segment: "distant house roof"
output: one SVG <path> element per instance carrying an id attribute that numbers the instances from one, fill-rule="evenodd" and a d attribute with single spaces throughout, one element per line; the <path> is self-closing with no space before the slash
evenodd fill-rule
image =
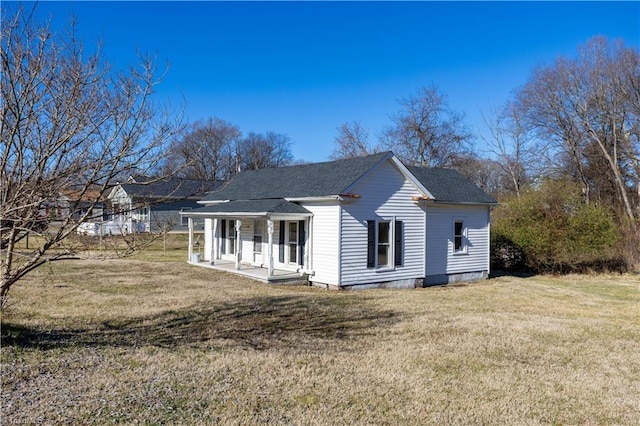
<path id="1" fill-rule="evenodd" d="M 393 155 L 391 152 L 384 152 L 363 157 L 344 159 L 334 161 L 276 168 L 269 168 L 243 172 L 236 175 L 219 189 L 204 197 L 202 201 L 233 200 L 252 200 L 263 199 L 317 197 L 341 194 L 375 165 Z"/>
<path id="2" fill-rule="evenodd" d="M 122 188 L 130 197 L 141 198 L 195 198 L 200 199 L 207 193 L 220 187 L 224 183 L 221 181 L 215 181 L 192 179 L 171 178 L 145 183 L 125 183 L 119 184 Z"/>
<path id="3" fill-rule="evenodd" d="M 418 180 L 434 197 L 436 201 L 444 202 L 486 204 L 496 204 L 497 201 L 457 171 L 452 169 L 429 168 L 409 166 L 408 169 Z"/>

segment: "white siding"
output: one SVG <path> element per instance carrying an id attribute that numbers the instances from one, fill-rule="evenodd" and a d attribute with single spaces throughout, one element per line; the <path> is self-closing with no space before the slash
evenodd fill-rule
<path id="1" fill-rule="evenodd" d="M 339 285 L 339 229 L 340 207 L 336 201 L 331 202 L 319 203 L 306 203 L 302 205 L 313 214 L 312 222 L 311 249 L 312 263 L 311 268 L 315 274 L 310 280 L 319 283 L 333 285 Z"/>
<path id="2" fill-rule="evenodd" d="M 427 221 L 426 244 L 427 252 L 426 275 L 454 274 L 477 271 L 487 271 L 489 260 L 489 215 L 487 206 L 441 205 L 428 205 L 427 210 Z M 454 232 L 454 224 L 455 220 L 463 220 L 467 231 L 467 252 L 463 254 L 454 254 L 453 242 Z"/>
<path id="3" fill-rule="evenodd" d="M 411 198 L 420 194 L 416 187 L 406 179 L 392 163 L 388 161 L 375 168 L 353 187 L 349 191 L 362 196 L 358 199 L 347 200 L 342 203 L 341 228 L 342 235 L 341 244 L 341 285 L 345 286 L 370 283 L 379 283 L 391 281 L 416 279 L 424 277 L 424 243 L 425 239 L 424 210 Z M 403 245 L 403 265 L 385 269 L 367 268 L 367 220 L 394 219 L 403 221 L 404 232 Z"/>
<path id="4" fill-rule="evenodd" d="M 253 263 L 253 220 L 247 219 L 242 219 L 241 222 L 241 251 L 242 249 L 241 258 L 242 262 Z"/>

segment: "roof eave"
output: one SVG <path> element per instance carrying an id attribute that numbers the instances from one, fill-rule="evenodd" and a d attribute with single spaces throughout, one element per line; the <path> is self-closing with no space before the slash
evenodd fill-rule
<path id="1" fill-rule="evenodd" d="M 465 201 L 440 200 L 435 199 L 430 199 L 432 200 L 427 200 L 423 201 L 426 203 L 433 204 L 444 204 L 467 205 L 476 205 L 493 206 L 497 206 L 498 204 L 497 202 L 493 202 Z"/>
<path id="2" fill-rule="evenodd" d="M 329 201 L 342 200 L 343 196 L 337 194 L 335 195 L 317 196 L 303 197 L 299 197 L 283 198 L 289 202 L 304 202 L 325 201 Z"/>
<path id="3" fill-rule="evenodd" d="M 273 217 L 271 216 L 296 218 L 303 217 L 311 217 L 313 213 L 290 213 L 268 212 L 265 211 L 261 212 L 243 212 L 239 211 L 235 212 L 192 212 L 187 211 L 179 213 L 182 215 L 188 217 L 239 217 L 256 218 Z"/>

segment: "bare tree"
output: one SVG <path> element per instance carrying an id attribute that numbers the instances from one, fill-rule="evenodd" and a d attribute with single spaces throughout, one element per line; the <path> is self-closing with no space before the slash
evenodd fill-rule
<path id="1" fill-rule="evenodd" d="M 586 199 L 592 194 L 602 196 L 607 193 L 606 187 L 614 188 L 612 201 L 621 217 L 625 218 L 635 227 L 640 201 L 640 146 L 638 130 L 640 119 L 637 102 L 640 97 L 640 56 L 637 51 L 625 47 L 622 42 L 610 43 L 604 38 L 598 36 L 579 49 L 579 55 L 573 59 L 559 58 L 553 66 L 537 69 L 530 81 L 518 92 L 518 102 L 531 128 L 537 131 L 538 137 L 545 137 L 554 142 L 559 158 L 569 159 L 571 168 L 567 168 L 581 182 Z"/>
<path id="2" fill-rule="evenodd" d="M 430 88 L 421 88 L 416 95 L 400 100 L 402 109 L 391 117 L 393 124 L 383 132 L 381 144 L 388 149 L 392 150 L 407 164 L 431 167 L 446 167 L 451 165 L 458 156 L 469 153 L 471 136 L 464 124 L 463 115 L 449 109 L 444 95 L 434 86 Z"/>
<path id="3" fill-rule="evenodd" d="M 514 193 L 519 197 L 525 187 L 543 173 L 543 169 L 547 164 L 546 158 L 547 148 L 547 143 L 539 139 L 535 139 L 523 121 L 520 110 L 512 102 L 508 102 L 501 111 L 493 111 L 489 117 L 484 118 L 490 136 L 481 136 L 491 153 L 497 159 L 493 163 L 503 177 L 502 192 Z"/>
<path id="4" fill-rule="evenodd" d="M 74 257 L 75 253 L 67 239 L 80 224 L 91 219 L 106 190 L 115 179 L 156 168 L 167 141 L 178 128 L 179 122 L 172 121 L 170 112 L 152 103 L 151 96 L 159 81 L 153 59 L 143 56 L 139 65 L 117 73 L 103 60 L 99 49 L 93 54 L 86 54 L 83 45 L 75 36 L 73 21 L 66 33 L 54 33 L 47 24 L 38 23 L 32 13 L 21 8 L 14 10 L 5 8 L 2 13 L 0 94 L 2 98 L 0 128 L 2 156 L 0 162 L 1 229 L 0 304 L 4 305 L 10 287 L 30 272 L 46 262 Z M 30 233 L 39 237 L 27 247 L 23 243 Z M 52 215 L 46 211 L 58 210 L 57 215 Z"/>
<path id="5" fill-rule="evenodd" d="M 240 143 L 240 147 L 238 151 L 240 165 L 242 170 L 254 170 L 264 168 L 280 167 L 290 164 L 293 158 L 290 147 L 291 143 L 290 138 L 286 135 L 273 132 L 268 132 L 264 134 L 250 132 Z"/>
<path id="6" fill-rule="evenodd" d="M 170 144 L 167 160 L 163 166 L 164 171 L 180 170 L 178 176 L 192 179 L 225 180 L 235 173 L 237 168 L 235 163 L 236 147 L 241 135 L 239 127 L 216 117 L 194 123 Z"/>
<path id="7" fill-rule="evenodd" d="M 474 154 L 469 154 L 457 156 L 448 167 L 456 170 L 479 187 L 490 194 L 497 195 L 504 191 L 504 175 L 494 160 L 480 157 Z"/>
<path id="8" fill-rule="evenodd" d="M 377 152 L 377 148 L 371 147 L 368 140 L 369 136 L 368 130 L 358 121 L 344 123 L 337 128 L 338 134 L 335 138 L 335 147 L 330 157 L 333 159 L 350 158 L 368 155 Z"/>

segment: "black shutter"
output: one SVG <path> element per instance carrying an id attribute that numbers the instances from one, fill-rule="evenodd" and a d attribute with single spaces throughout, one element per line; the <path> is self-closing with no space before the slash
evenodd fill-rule
<path id="1" fill-rule="evenodd" d="M 375 268 L 375 253 L 376 255 L 375 239 L 376 221 L 367 221 L 367 268 Z"/>
<path id="2" fill-rule="evenodd" d="M 403 240 L 403 222 L 397 220 L 395 221 L 394 244 L 395 244 L 394 251 L 394 266 L 402 266 L 403 258 L 403 252 L 402 254 L 403 246 L 402 242 Z"/>
<path id="3" fill-rule="evenodd" d="M 280 226 L 279 231 L 279 261 L 280 263 L 284 263 L 285 259 L 285 221 L 279 221 Z"/>
<path id="4" fill-rule="evenodd" d="M 224 218 L 221 221 L 221 254 L 225 254 L 226 250 L 226 242 L 227 226 L 227 222 Z"/>
<path id="5" fill-rule="evenodd" d="M 299 258 L 298 264 L 303 266 L 304 262 L 304 247 L 306 238 L 305 231 L 305 222 L 306 221 L 302 220 L 298 222 L 298 240 Z"/>

